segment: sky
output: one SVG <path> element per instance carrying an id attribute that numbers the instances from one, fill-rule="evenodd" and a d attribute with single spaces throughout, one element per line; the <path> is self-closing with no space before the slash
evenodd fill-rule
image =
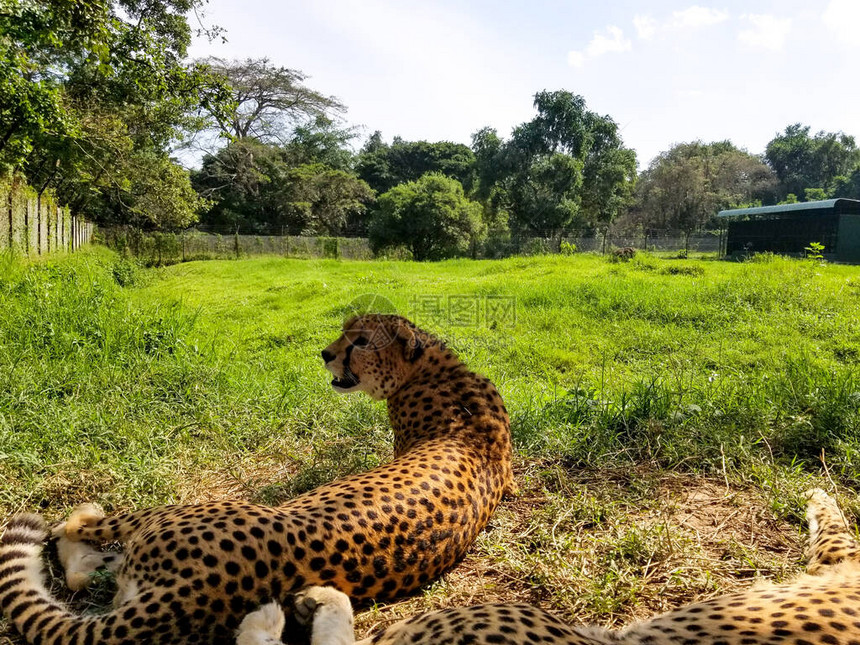
<path id="1" fill-rule="evenodd" d="M 540 90 L 569 90 L 584 97 L 590 110 L 612 117 L 619 125 L 625 145 L 636 150 L 640 168 L 674 144 L 698 139 L 706 142 L 728 139 L 752 153 L 762 153 L 768 141 L 790 124 L 800 122 L 815 130 L 842 131 L 860 138 L 860 88 L 856 62 L 860 53 L 860 0 L 733 0 L 721 3 L 673 1 L 480 0 L 209 0 L 203 22 L 226 28 L 227 43 L 197 38 L 190 49 L 191 56 L 236 59 L 268 57 L 274 64 L 304 71 L 311 88 L 337 97 L 349 107 L 344 120 L 363 129 L 359 144 L 377 129 L 388 142 L 396 134 L 407 140 L 470 142 L 472 133 L 488 125 L 507 138 L 513 127 L 534 117 L 533 95 Z"/>

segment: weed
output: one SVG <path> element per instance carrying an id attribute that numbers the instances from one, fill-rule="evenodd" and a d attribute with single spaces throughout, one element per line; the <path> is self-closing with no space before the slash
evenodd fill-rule
<path id="1" fill-rule="evenodd" d="M 113 277 L 120 287 L 134 286 L 139 279 L 140 273 L 140 267 L 137 262 L 128 258 L 122 258 L 113 264 L 111 269 Z"/>
<path id="2" fill-rule="evenodd" d="M 812 260 L 816 260 L 820 261 L 824 259 L 823 253 L 825 249 L 825 245 L 819 242 L 810 242 L 808 246 L 803 248 L 806 254 L 806 258 Z"/>
<path id="3" fill-rule="evenodd" d="M 698 277 L 704 275 L 705 271 L 703 267 L 697 265 L 689 266 L 681 265 L 683 266 L 668 266 L 661 269 L 660 273 L 668 275 L 680 275 Z"/>

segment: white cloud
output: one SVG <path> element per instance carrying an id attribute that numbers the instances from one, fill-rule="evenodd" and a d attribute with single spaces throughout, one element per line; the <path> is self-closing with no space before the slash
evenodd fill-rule
<path id="1" fill-rule="evenodd" d="M 624 37 L 623 31 L 618 26 L 610 25 L 602 32 L 594 32 L 592 39 L 586 47 L 584 51 L 570 51 L 568 54 L 568 62 L 571 66 L 578 67 L 582 67 L 586 60 L 598 57 L 608 53 L 621 53 L 632 49 L 632 44 L 630 40 Z"/>
<path id="2" fill-rule="evenodd" d="M 673 12 L 671 20 L 669 22 L 669 26 L 676 29 L 695 29 L 714 25 L 725 21 L 730 17 L 727 12 L 695 5 L 684 10 Z"/>
<path id="3" fill-rule="evenodd" d="M 607 26 L 605 34 L 595 32 L 594 37 L 587 47 L 586 51 L 589 57 L 594 57 L 602 55 L 606 53 L 620 53 L 625 51 L 629 51 L 632 47 L 631 41 L 624 38 L 623 31 L 616 26 Z"/>
<path id="4" fill-rule="evenodd" d="M 821 18 L 825 26 L 832 31 L 839 40 L 848 44 L 857 44 L 857 26 L 860 22 L 860 4 L 855 0 L 831 0 L 827 6 Z"/>
<path id="5" fill-rule="evenodd" d="M 727 21 L 730 17 L 728 12 L 710 8 L 694 5 L 682 10 L 673 12 L 670 16 L 662 20 L 656 19 L 648 15 L 636 15 L 633 19 L 633 24 L 638 37 L 643 40 L 649 40 L 659 33 L 683 31 L 688 32 L 711 26 Z"/>
<path id="6" fill-rule="evenodd" d="M 633 20 L 637 35 L 640 39 L 647 40 L 651 38 L 655 35 L 659 24 L 658 21 L 650 16 L 636 15 Z"/>
<path id="7" fill-rule="evenodd" d="M 747 14 L 740 17 L 750 24 L 749 28 L 743 29 L 738 33 L 738 40 L 751 47 L 773 51 L 781 51 L 784 47 L 791 29 L 792 20 L 788 18 L 778 18 L 769 14 Z"/>

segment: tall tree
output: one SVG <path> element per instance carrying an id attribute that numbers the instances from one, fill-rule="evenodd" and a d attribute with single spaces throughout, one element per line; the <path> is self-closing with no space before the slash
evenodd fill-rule
<path id="1" fill-rule="evenodd" d="M 582 209 L 584 219 L 596 227 L 607 227 L 631 203 L 636 180 L 636 156 L 633 150 L 624 148 L 615 122 L 608 118 L 592 115 L 590 127 L 590 148 L 585 156 L 583 171 Z"/>
<path id="2" fill-rule="evenodd" d="M 860 199 L 860 167 L 852 170 L 850 174 L 846 175 L 841 175 L 834 178 L 829 196 L 832 198 L 841 198 Z"/>
<path id="3" fill-rule="evenodd" d="M 567 91 L 545 92 L 535 94 L 534 105 L 538 113 L 532 120 L 517 127 L 509 140 L 504 143 L 492 129 L 481 130 L 473 136 L 479 182 L 477 193 L 492 210 L 509 211 L 512 226 L 527 234 L 552 237 L 558 244 L 562 236 L 577 229 L 592 228 L 611 221 L 629 200 L 635 179 L 636 160 L 634 151 L 624 148 L 613 119 L 588 111 L 584 98 Z"/>
<path id="4" fill-rule="evenodd" d="M 277 146 L 265 144 L 253 139 L 239 139 L 214 154 L 205 156 L 200 170 L 193 173 L 194 187 L 213 204 L 200 218 L 204 224 L 230 231 L 319 235 L 341 235 L 364 232 L 367 205 L 373 202 L 373 192 L 367 184 L 350 173 L 318 163 L 293 166 L 288 152 Z"/>
<path id="5" fill-rule="evenodd" d="M 707 144 L 698 141 L 677 145 L 656 157 L 639 178 L 637 196 L 643 224 L 648 228 L 680 230 L 688 234 L 712 224 L 717 212 L 721 209 L 775 201 L 777 181 L 772 171 L 758 158 L 737 148 L 728 141 Z"/>
<path id="6" fill-rule="evenodd" d="M 810 127 L 797 123 L 786 127 L 785 131 L 775 137 L 767 144 L 765 158 L 780 180 L 783 196 L 790 193 L 800 196 L 805 194 L 807 188 L 817 188 L 829 190 L 836 177 L 848 175 L 860 162 L 860 153 L 853 137 L 840 132 L 833 133 L 821 131 L 812 136 Z"/>
<path id="7" fill-rule="evenodd" d="M 30 182 L 40 190 L 52 189 L 79 213 L 104 221 L 125 221 L 151 226 L 183 225 L 191 219 L 201 203 L 190 189 L 186 172 L 174 167 L 168 155 L 171 143 L 186 125 L 189 113 L 206 103 L 210 111 L 217 112 L 221 86 L 203 67 L 185 64 L 185 55 L 192 35 L 185 14 L 200 7 L 202 0 L 128 0 L 80 2 L 56 2 L 45 0 L 8 0 L 0 14 L 0 47 L 5 55 L 0 66 L 0 84 L 10 92 L 0 92 L 0 128 L 6 138 L 0 146 L 0 163 L 25 173 Z M 143 216 L 145 202 L 152 207 L 152 214 Z M 25 86 L 26 93 L 12 91 Z"/>
<path id="8" fill-rule="evenodd" d="M 292 231 L 300 227 L 300 221 L 294 221 L 292 210 L 285 207 L 278 194 L 278 187 L 284 186 L 290 167 L 284 162 L 282 152 L 278 147 L 262 143 L 253 139 L 238 139 L 213 154 L 205 156 L 199 170 L 192 172 L 193 184 L 198 193 L 211 202 L 212 206 L 201 217 L 201 223 L 231 231 L 270 232 Z"/>
<path id="9" fill-rule="evenodd" d="M 325 95 L 308 87 L 304 82 L 308 78 L 302 71 L 273 65 L 267 58 L 228 61 L 220 58 L 209 58 L 204 61 L 214 74 L 222 78 L 230 89 L 232 109 L 225 113 L 218 111 L 206 111 L 212 126 L 224 137 L 230 139 L 253 138 L 265 143 L 287 144 L 296 126 L 322 118 L 328 119 L 345 111 L 345 106 L 335 97 Z"/>
<path id="10" fill-rule="evenodd" d="M 356 127 L 345 127 L 329 118 L 321 116 L 310 122 L 296 127 L 293 131 L 288 142 L 284 146 L 285 159 L 293 166 L 319 163 L 324 164 L 331 168 L 346 171 L 352 168 L 354 160 L 354 154 L 350 147 L 350 142 L 358 136 Z"/>
<path id="11" fill-rule="evenodd" d="M 108 62 L 110 56 L 107 46 L 110 37 L 111 3 L 106 1 L 82 2 L 27 2 L 19 0 L 8 0 L 0 6 L 0 163 L 9 168 L 20 168 L 33 148 L 34 139 L 46 133 L 61 136 L 73 132 L 75 125 L 64 109 L 63 85 L 64 67 L 76 60 L 87 57 L 100 64 Z"/>
<path id="12" fill-rule="evenodd" d="M 350 173 L 321 164 L 306 164 L 289 170 L 285 176 L 286 181 L 279 191 L 285 207 L 293 211 L 293 220 L 301 225 L 297 232 L 304 235 L 317 235 L 340 236 L 366 233 L 365 213 L 368 205 L 374 201 L 374 193 L 367 184 Z"/>

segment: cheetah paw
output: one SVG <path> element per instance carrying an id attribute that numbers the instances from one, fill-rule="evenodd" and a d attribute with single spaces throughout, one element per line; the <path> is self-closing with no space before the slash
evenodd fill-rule
<path id="1" fill-rule="evenodd" d="M 352 607 L 348 596 L 333 587 L 311 586 L 300 591 L 295 597 L 295 615 L 298 621 L 302 624 L 308 625 L 314 620 L 315 614 L 324 610 L 328 613 L 343 616 L 349 616 L 349 623 L 352 624 Z"/>
<path id="2" fill-rule="evenodd" d="M 236 645 L 272 645 L 281 644 L 281 637 L 285 624 L 285 618 L 280 605 L 276 602 L 271 602 L 246 615 L 242 621 L 236 633 Z"/>
<path id="3" fill-rule="evenodd" d="M 52 534 L 55 537 L 69 539 L 73 541 L 81 540 L 79 532 L 88 526 L 96 523 L 105 517 L 105 513 L 101 507 L 92 503 L 85 503 L 75 508 L 70 515 L 66 522 L 61 523 L 53 529 Z"/>

